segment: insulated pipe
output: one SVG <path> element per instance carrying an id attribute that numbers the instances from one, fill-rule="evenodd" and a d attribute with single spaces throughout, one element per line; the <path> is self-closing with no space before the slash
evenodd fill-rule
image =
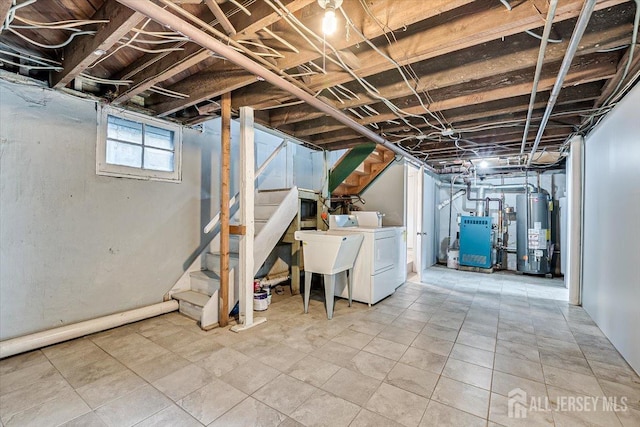
<path id="1" fill-rule="evenodd" d="M 531 94 L 523 136 L 520 155 L 524 154 L 525 147 L 530 126 L 540 77 L 544 62 L 544 58 L 552 26 L 556 11 L 558 0 L 552 0 L 549 7 L 541 41 L 536 67 L 532 90 Z"/>
<path id="2" fill-rule="evenodd" d="M 411 162 L 424 168 L 433 174 L 437 173 L 434 169 L 421 160 L 364 126 L 356 122 L 341 111 L 327 104 L 279 76 L 275 73 L 265 68 L 191 24 L 179 19 L 172 13 L 163 9 L 150 1 L 128 0 L 116 0 L 120 3 L 187 37 L 201 46 L 224 57 L 231 62 L 243 68 L 279 88 L 286 91 L 315 108 L 371 140 L 406 158 Z"/>
<path id="3" fill-rule="evenodd" d="M 451 204 L 451 203 L 459 198 L 465 194 L 466 190 L 462 189 L 461 189 L 450 197 L 450 198 L 442 202 L 437 206 L 438 210 L 442 210 L 445 207 Z"/>
<path id="4" fill-rule="evenodd" d="M 533 161 L 533 157 L 538 147 L 553 109 L 563 85 L 565 79 L 580 43 L 580 41 L 585 31 L 595 6 L 597 0 L 586 0 L 582 9 L 575 28 L 565 54 L 562 64 L 555 83 L 549 98 L 548 103 L 537 132 L 536 138 L 527 162 L 527 167 L 530 167 Z"/>
<path id="5" fill-rule="evenodd" d="M 110 315 L 65 326 L 7 340 L 0 341 L 0 359 L 65 341 L 142 320 L 152 317 L 178 310 L 180 304 L 175 300 L 168 301 L 136 309 Z"/>

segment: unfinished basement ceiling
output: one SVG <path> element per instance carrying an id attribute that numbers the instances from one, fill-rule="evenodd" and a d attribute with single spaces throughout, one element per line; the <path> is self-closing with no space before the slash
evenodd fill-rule
<path id="1" fill-rule="evenodd" d="M 345 0 L 337 11 L 338 25 L 336 32 L 323 38 L 322 21 L 325 11 L 316 0 L 160 0 L 152 2 L 173 14 L 172 20 L 186 20 L 274 72 L 287 75 L 300 87 L 438 169 L 480 158 L 498 157 L 522 163 L 521 147 L 540 43 L 550 2 L 543 0 Z M 232 107 L 251 106 L 256 109 L 256 120 L 314 145 L 333 150 L 368 142 L 364 137 L 337 121 L 176 32 L 113 0 L 4 0 L 0 5 L 0 16 L 8 16 L 0 38 L 1 68 L 47 81 L 52 87 L 95 95 L 110 103 L 192 126 L 218 115 L 220 94 L 231 92 Z M 570 135 L 588 131 L 637 79 L 640 72 L 640 53 L 629 58 L 636 8 L 634 1 L 602 0 L 597 2 L 533 160 L 541 159 L 540 153 L 559 153 Z M 529 153 L 584 1 L 577 0 L 559 1 L 542 67 L 525 152 Z"/>

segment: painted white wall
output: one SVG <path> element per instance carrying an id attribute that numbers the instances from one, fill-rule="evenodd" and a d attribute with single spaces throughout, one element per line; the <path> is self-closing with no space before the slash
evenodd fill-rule
<path id="1" fill-rule="evenodd" d="M 211 236 L 202 235 L 202 229 L 219 210 L 220 140 L 219 119 L 205 123 L 203 132 L 185 128 L 183 142 L 182 183 L 174 183 L 96 176 L 95 169 L 97 128 L 96 103 L 40 87 L 21 85 L 0 81 L 0 255 L 0 340 L 159 302 L 208 244 Z M 291 144 L 284 183 L 290 173 L 293 184 L 320 189 L 322 179 L 322 154 Z M 238 191 L 239 126 L 232 122 L 232 194 Z M 256 139 L 277 147 L 281 139 L 256 130 Z M 274 183 L 275 172 L 271 172 L 270 179 Z"/>
<path id="2" fill-rule="evenodd" d="M 95 174 L 97 126 L 95 102 L 75 98 L 47 89 L 0 82 L 0 226 L 0 340 L 159 302 L 207 242 L 201 231 L 219 205 L 219 141 L 207 124 L 203 133 L 192 130 L 184 130 L 182 183 L 171 183 L 99 176 Z"/>
<path id="3" fill-rule="evenodd" d="M 583 250 L 582 301 L 585 309 L 612 343 L 635 370 L 640 373 L 640 335 L 637 328 L 640 323 L 640 265 L 638 258 L 640 251 L 640 169 L 638 165 L 640 161 L 640 86 L 636 86 L 585 140 L 585 161 Z"/>

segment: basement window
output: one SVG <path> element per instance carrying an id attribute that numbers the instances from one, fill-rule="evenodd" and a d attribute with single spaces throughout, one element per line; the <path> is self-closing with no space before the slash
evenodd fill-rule
<path id="1" fill-rule="evenodd" d="M 180 126 L 155 119 L 135 113 L 118 111 L 108 107 L 102 107 L 98 123 L 97 164 L 96 169 L 97 175 L 102 175 L 140 179 L 181 182 L 181 158 L 182 132 Z"/>

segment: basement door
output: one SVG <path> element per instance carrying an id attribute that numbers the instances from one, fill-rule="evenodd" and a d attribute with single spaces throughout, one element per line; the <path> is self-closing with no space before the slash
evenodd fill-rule
<path id="1" fill-rule="evenodd" d="M 426 276 L 427 270 L 436 263 L 435 248 L 435 202 L 436 190 L 435 179 L 429 175 L 425 173 L 421 167 L 417 178 L 420 198 L 416 211 L 417 225 L 415 252 L 416 267 L 421 282 Z"/>

